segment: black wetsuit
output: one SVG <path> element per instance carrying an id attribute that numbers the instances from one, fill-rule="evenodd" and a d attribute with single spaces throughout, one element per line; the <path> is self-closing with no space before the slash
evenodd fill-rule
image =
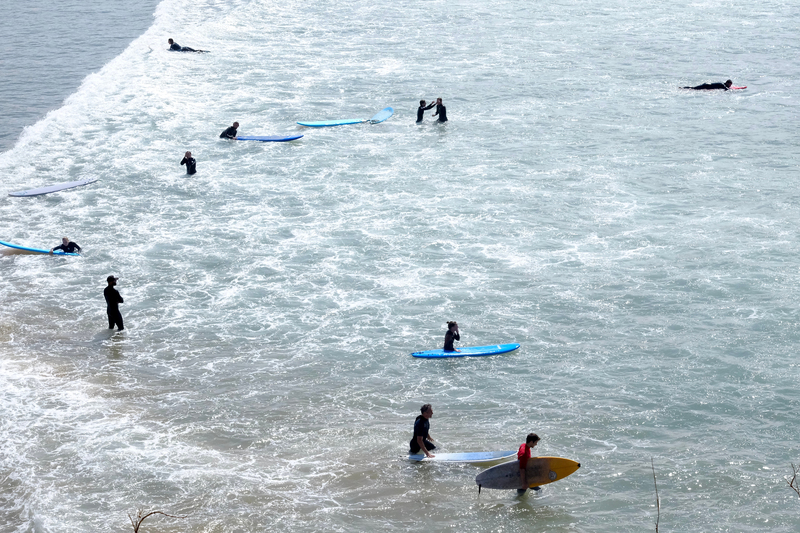
<path id="1" fill-rule="evenodd" d="M 113 329 L 116 324 L 119 330 L 124 330 L 123 320 L 120 312 L 118 306 L 119 303 L 123 303 L 123 299 L 117 290 L 113 286 L 109 285 L 104 290 L 104 294 L 107 304 L 107 310 L 109 325 L 109 329 Z"/>
<path id="2" fill-rule="evenodd" d="M 186 164 L 187 174 L 192 175 L 196 173 L 196 162 L 195 158 L 191 157 L 190 158 L 184 157 L 180 164 L 182 165 Z"/>
<path id="3" fill-rule="evenodd" d="M 237 135 L 237 130 L 238 129 L 233 126 L 231 126 L 224 131 L 220 134 L 220 138 L 235 139 Z"/>
<path id="4" fill-rule="evenodd" d="M 75 250 L 81 251 L 81 247 L 75 243 L 70 241 L 66 246 L 62 244 L 54 248 L 53 247 L 53 251 L 62 250 L 66 253 L 75 253 Z"/>
<path id="5" fill-rule="evenodd" d="M 417 122 L 422 122 L 423 120 L 424 111 L 432 109 L 437 104 L 433 103 L 432 103 L 426 107 L 424 107 L 420 105 L 417 112 Z"/>
<path id="6" fill-rule="evenodd" d="M 196 50 L 189 47 L 183 47 L 181 46 L 177 43 L 173 42 L 169 49 L 170 51 L 189 52 L 205 52 L 202 50 Z"/>
<path id="7" fill-rule="evenodd" d="M 426 449 L 429 451 L 436 449 L 435 445 L 430 442 L 429 429 L 430 425 L 428 419 L 421 415 L 416 418 L 414 425 L 414 435 L 410 442 L 410 454 L 418 454 L 421 450 L 416 438 L 419 436 L 423 437 L 423 441 Z"/>
<path id="8" fill-rule="evenodd" d="M 438 122 L 446 122 L 448 121 L 446 113 L 446 107 L 442 104 L 437 104 L 436 108 L 437 110 L 435 114 L 432 116 L 438 116 Z"/>
<path id="9" fill-rule="evenodd" d="M 443 351 L 447 352 L 451 352 L 456 351 L 453 344 L 454 340 L 456 341 L 460 341 L 460 335 L 449 330 L 448 330 L 445 335 Z"/>
<path id="10" fill-rule="evenodd" d="M 710 84 L 704 84 L 692 87 L 683 87 L 683 89 L 702 90 L 717 90 L 721 89 L 726 91 L 730 89 L 723 83 L 712 83 Z"/>

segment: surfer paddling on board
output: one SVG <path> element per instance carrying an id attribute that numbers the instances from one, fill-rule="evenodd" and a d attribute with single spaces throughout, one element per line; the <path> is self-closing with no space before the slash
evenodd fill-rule
<path id="1" fill-rule="evenodd" d="M 443 351 L 446 352 L 459 352 L 459 350 L 456 350 L 453 345 L 454 341 L 460 341 L 460 336 L 457 322 L 453 321 L 450 321 L 446 324 L 448 325 L 448 329 L 445 335 Z"/>
<path id="2" fill-rule="evenodd" d="M 170 45 L 169 51 L 190 52 L 194 52 L 203 53 L 208 51 L 202 50 L 196 50 L 189 47 L 181 47 L 178 43 L 174 42 L 172 38 L 168 38 L 168 42 Z"/>
<path id="3" fill-rule="evenodd" d="M 187 175 L 194 175 L 196 172 L 196 160 L 192 156 L 191 151 L 186 151 L 184 157 L 180 163 L 182 165 L 186 165 Z"/>
<path id="4" fill-rule="evenodd" d="M 81 251 L 81 247 L 75 243 L 70 241 L 67 237 L 62 237 L 62 244 L 53 248 L 48 252 L 52 255 L 55 250 L 63 250 L 64 253 L 76 253 L 76 249 L 79 253 Z"/>
<path id="5" fill-rule="evenodd" d="M 708 83 L 692 87 L 687 86 L 681 88 L 685 89 L 696 90 L 723 90 L 728 91 L 731 87 L 733 82 L 729 79 L 724 83 Z"/>
<path id="6" fill-rule="evenodd" d="M 108 286 L 104 290 L 104 296 L 107 303 L 107 310 L 109 326 L 109 329 L 113 329 L 115 325 L 117 326 L 119 331 L 124 330 L 123 320 L 118 305 L 124 301 L 118 291 L 114 288 L 118 278 L 112 275 L 107 277 Z"/>
<path id="7" fill-rule="evenodd" d="M 536 445 L 540 439 L 536 433 L 529 433 L 526 438 L 526 442 L 521 445 L 517 454 L 519 462 L 520 481 L 523 488 L 517 489 L 518 494 L 524 494 L 527 490 L 528 485 L 527 478 L 527 468 L 528 460 L 531 459 L 531 451 Z M 533 487 L 534 490 L 540 490 L 540 487 Z"/>
<path id="8" fill-rule="evenodd" d="M 436 112 L 433 116 L 435 117 L 438 116 L 438 122 L 443 123 L 448 121 L 446 112 L 446 108 L 442 102 L 442 98 L 437 98 L 436 105 Z"/>
<path id="9" fill-rule="evenodd" d="M 235 140 L 237 136 L 237 130 L 239 126 L 239 122 L 234 122 L 232 126 L 223 131 L 220 135 L 220 138 L 233 139 Z"/>
<path id="10" fill-rule="evenodd" d="M 430 104 L 426 106 L 426 100 L 420 100 L 420 105 L 417 111 L 417 123 L 421 123 L 423 121 L 424 111 L 429 110 L 436 106 L 435 102 Z"/>
<path id="11" fill-rule="evenodd" d="M 410 454 L 417 454 L 421 451 L 429 458 L 436 457 L 429 452 L 437 447 L 431 441 L 432 439 L 429 434 L 429 429 L 430 425 L 429 420 L 433 414 L 432 406 L 429 404 L 424 404 L 421 408 L 421 415 L 417 416 L 414 425 L 414 435 L 410 442 Z"/>

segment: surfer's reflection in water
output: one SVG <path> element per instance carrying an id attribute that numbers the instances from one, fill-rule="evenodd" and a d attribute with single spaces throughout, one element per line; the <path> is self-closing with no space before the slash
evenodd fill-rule
<path id="1" fill-rule="evenodd" d="M 460 336 L 457 322 L 453 321 L 447 322 L 448 330 L 445 335 L 443 351 L 446 352 L 458 352 L 453 345 L 454 341 L 460 341 Z"/>
<path id="2" fill-rule="evenodd" d="M 432 406 L 429 404 L 424 404 L 421 408 L 421 415 L 417 416 L 414 425 L 414 435 L 410 442 L 410 454 L 417 454 L 421 451 L 429 458 L 436 457 L 429 452 L 433 450 L 437 447 L 431 442 L 432 438 L 429 434 L 429 420 L 433 414 Z"/>

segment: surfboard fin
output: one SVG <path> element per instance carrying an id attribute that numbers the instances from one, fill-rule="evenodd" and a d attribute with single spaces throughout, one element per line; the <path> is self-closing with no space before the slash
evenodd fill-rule
<path id="1" fill-rule="evenodd" d="M 479 489 L 479 496 L 481 492 L 481 486 L 480 484 L 478 485 Z"/>

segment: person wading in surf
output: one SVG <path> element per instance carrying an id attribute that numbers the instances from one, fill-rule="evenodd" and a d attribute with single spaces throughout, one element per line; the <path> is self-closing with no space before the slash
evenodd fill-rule
<path id="1" fill-rule="evenodd" d="M 431 441 L 432 439 L 429 434 L 429 420 L 433 414 L 432 406 L 429 404 L 424 404 L 421 408 L 421 415 L 417 416 L 414 425 L 414 435 L 410 442 L 410 454 L 418 454 L 421 450 L 425 456 L 431 458 L 436 457 L 429 452 L 437 447 Z"/>
<path id="2" fill-rule="evenodd" d="M 453 321 L 449 321 L 447 324 L 448 326 L 448 330 L 445 334 L 443 352 L 457 352 L 460 350 L 456 350 L 453 345 L 454 341 L 460 341 L 460 336 L 457 322 Z"/>
<path id="3" fill-rule="evenodd" d="M 436 104 L 435 102 L 430 104 L 431 105 L 426 106 L 426 100 L 420 100 L 420 105 L 417 112 L 417 123 L 421 123 L 423 121 L 424 111 L 432 109 Z"/>
<path id="4" fill-rule="evenodd" d="M 519 462 L 520 480 L 522 488 L 517 489 L 518 494 L 524 494 L 528 487 L 526 467 L 527 468 L 528 461 L 531 457 L 531 451 L 541 439 L 534 433 L 529 433 L 526 438 L 526 442 L 520 446 L 517 454 Z M 534 490 L 540 490 L 540 487 L 533 487 Z"/>
<path id="5" fill-rule="evenodd" d="M 52 254 L 56 250 L 61 250 L 65 253 L 75 253 L 76 249 L 79 253 L 81 251 L 81 247 L 76 243 L 72 242 L 66 237 L 62 237 L 62 244 L 58 246 L 51 249 L 49 253 Z"/>

